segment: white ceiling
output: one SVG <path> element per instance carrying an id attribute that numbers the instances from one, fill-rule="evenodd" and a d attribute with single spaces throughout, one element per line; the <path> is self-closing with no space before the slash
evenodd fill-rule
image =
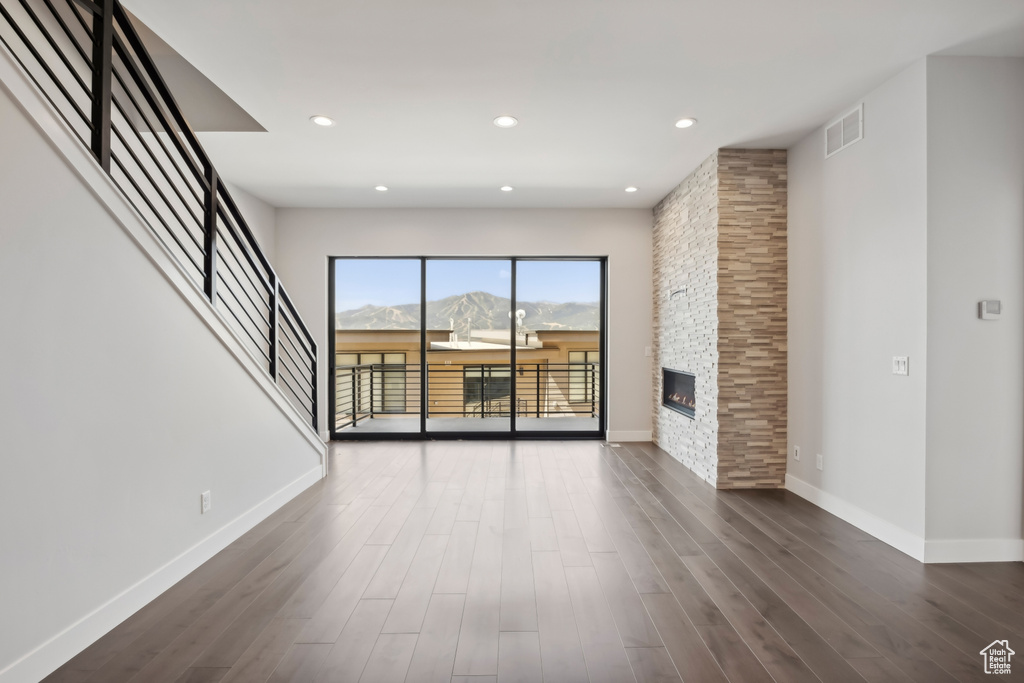
<path id="1" fill-rule="evenodd" d="M 260 123 L 268 132 L 213 132 L 200 135 L 222 176 L 277 206 L 403 207 L 651 207 L 715 149 L 726 146 L 787 147 L 918 58 L 934 53 L 1024 56 L 1024 0 L 622 0 L 176 0 L 129 0 L 125 5 Z M 490 122 L 501 113 L 519 117 L 520 126 L 502 131 Z M 335 127 L 318 128 L 307 121 L 315 113 L 336 118 Z M 698 118 L 697 127 L 677 130 L 672 123 L 684 115 Z M 381 183 L 392 188 L 385 194 L 372 189 Z M 508 183 L 517 189 L 509 194 L 497 190 Z M 641 189 L 632 195 L 622 191 L 629 184 Z"/>

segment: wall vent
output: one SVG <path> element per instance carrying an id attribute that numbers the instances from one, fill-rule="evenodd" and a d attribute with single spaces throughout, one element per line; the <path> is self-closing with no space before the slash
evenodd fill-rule
<path id="1" fill-rule="evenodd" d="M 825 130 L 826 152 L 825 157 L 828 158 L 863 138 L 863 103 L 853 110 L 847 113 L 827 126 Z"/>

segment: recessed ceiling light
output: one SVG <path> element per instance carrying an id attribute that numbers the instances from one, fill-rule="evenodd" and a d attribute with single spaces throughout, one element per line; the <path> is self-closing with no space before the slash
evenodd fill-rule
<path id="1" fill-rule="evenodd" d="M 509 192 L 513 191 L 514 187 L 506 185 L 501 187 L 500 190 L 504 192 Z"/>
<path id="2" fill-rule="evenodd" d="M 688 128 L 692 126 L 697 123 L 697 120 L 693 118 L 683 118 L 675 121 L 675 127 L 680 128 Z"/>
<path id="3" fill-rule="evenodd" d="M 510 128 L 514 127 L 518 124 L 518 120 L 514 117 L 507 115 L 503 115 L 496 117 L 493 121 L 494 125 L 501 128 Z"/>
<path id="4" fill-rule="evenodd" d="M 637 192 L 638 188 L 634 186 L 630 186 L 625 188 L 625 192 L 630 193 Z"/>
<path id="5" fill-rule="evenodd" d="M 379 192 L 387 192 L 389 188 L 387 186 L 379 185 L 375 187 L 375 190 Z"/>
<path id="6" fill-rule="evenodd" d="M 315 124 L 319 126 L 325 127 L 329 127 L 334 125 L 334 120 L 324 115 L 315 115 L 310 117 L 310 121 Z"/>

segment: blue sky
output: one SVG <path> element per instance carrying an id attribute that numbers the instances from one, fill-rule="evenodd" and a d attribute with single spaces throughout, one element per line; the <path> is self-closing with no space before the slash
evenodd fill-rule
<path id="1" fill-rule="evenodd" d="M 420 302 L 420 263 L 419 259 L 337 259 L 335 263 L 335 311 L 340 312 L 368 305 L 396 305 Z M 580 302 L 595 302 L 599 301 L 600 265 L 597 261 L 519 261 L 517 267 L 517 299 L 523 301 Z M 506 298 L 511 297 L 511 262 L 504 260 L 428 260 L 427 265 L 427 300 L 432 301 L 472 291 L 482 291 Z"/>

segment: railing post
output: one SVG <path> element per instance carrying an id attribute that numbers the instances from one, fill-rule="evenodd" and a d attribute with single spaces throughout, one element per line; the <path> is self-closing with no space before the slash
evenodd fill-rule
<path id="1" fill-rule="evenodd" d="M 93 69 L 92 92 L 92 135 L 91 142 L 92 150 L 104 171 L 110 173 L 111 151 L 111 122 L 113 43 L 113 12 L 114 0 L 99 0 L 101 11 L 93 15 L 93 44 L 92 55 Z"/>
<path id="2" fill-rule="evenodd" d="M 213 165 L 208 163 L 206 169 L 207 190 L 204 205 L 204 249 L 205 253 L 204 264 L 204 289 L 206 296 L 215 307 L 216 305 L 217 244 L 217 213 L 218 177 Z"/>
<path id="3" fill-rule="evenodd" d="M 357 369 L 353 368 L 351 375 L 352 379 L 351 396 L 352 394 L 352 404 L 353 426 L 357 426 L 358 412 L 357 414 L 358 409 L 357 384 Z"/>
<path id="4" fill-rule="evenodd" d="M 319 433 L 318 425 L 319 423 L 319 394 L 317 348 L 314 341 L 310 340 L 312 345 L 310 350 L 311 352 L 311 382 L 312 392 L 311 399 L 312 427 L 315 432 Z"/>
<path id="5" fill-rule="evenodd" d="M 370 365 L 370 371 L 369 394 L 370 398 L 369 415 L 370 419 L 373 419 L 374 415 L 374 407 L 375 403 L 374 390 L 374 379 L 375 373 L 374 366 Z"/>
<path id="6" fill-rule="evenodd" d="M 277 274 L 271 270 L 270 276 L 271 284 L 270 289 L 269 334 L 270 340 L 269 359 L 269 372 L 274 382 L 278 382 L 279 362 L 279 281 Z M 315 368 L 314 370 L 313 384 L 315 392 Z M 315 355 L 313 360 L 315 364 Z"/>
<path id="7" fill-rule="evenodd" d="M 591 406 L 591 417 L 595 417 L 595 384 L 594 368 L 591 364 L 588 381 L 590 385 L 588 393 L 589 393 Z"/>
<path id="8" fill-rule="evenodd" d="M 541 389 L 540 368 L 540 363 L 535 364 L 536 382 L 536 417 L 540 418 Z"/>

